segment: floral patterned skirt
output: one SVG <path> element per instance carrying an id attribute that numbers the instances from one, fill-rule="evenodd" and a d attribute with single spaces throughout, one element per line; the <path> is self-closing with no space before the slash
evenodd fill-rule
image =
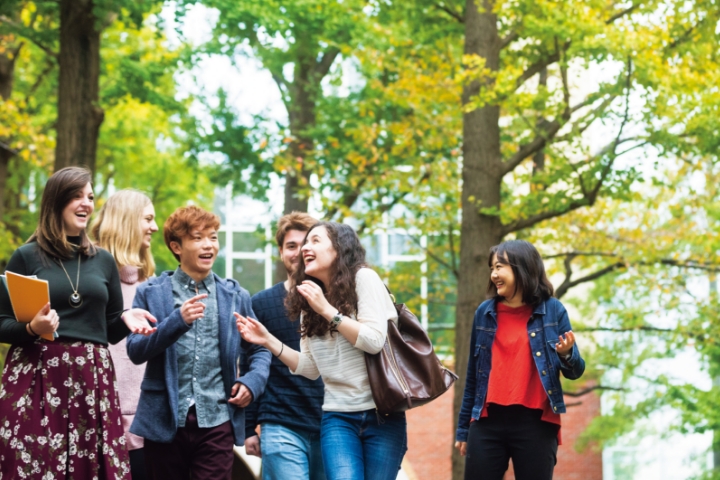
<path id="1" fill-rule="evenodd" d="M 13 346 L 8 353 L 0 387 L 0 480 L 17 479 L 119 479 L 130 478 L 129 462 L 122 424 L 113 366 L 108 349 L 95 343 L 78 341 L 60 341 L 48 342 L 41 339 L 31 344 Z"/>

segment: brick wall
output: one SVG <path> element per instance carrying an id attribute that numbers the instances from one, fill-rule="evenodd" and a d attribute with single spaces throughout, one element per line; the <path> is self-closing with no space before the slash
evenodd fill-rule
<path id="1" fill-rule="evenodd" d="M 403 466 L 410 480 L 442 480 L 451 478 L 451 451 L 454 441 L 452 402 L 452 389 L 430 404 L 408 412 L 408 449 Z M 602 480 L 602 456 L 600 452 L 587 451 L 581 454 L 576 452 L 573 447 L 576 439 L 594 417 L 600 413 L 600 401 L 597 395 L 591 393 L 579 398 L 566 397 L 566 404 L 574 404 L 562 418 L 563 424 L 562 429 L 563 445 L 559 447 L 557 464 L 553 480 Z M 506 480 L 515 480 L 511 470 L 506 476 Z"/>

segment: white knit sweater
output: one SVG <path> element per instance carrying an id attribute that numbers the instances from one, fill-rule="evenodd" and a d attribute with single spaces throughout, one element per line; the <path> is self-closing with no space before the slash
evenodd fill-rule
<path id="1" fill-rule="evenodd" d="M 361 268 L 356 275 L 356 289 L 358 296 L 358 315 L 350 317 L 362 324 L 355 346 L 337 332 L 320 337 L 302 337 L 300 358 L 296 371 L 291 372 L 314 380 L 320 375 L 325 385 L 323 411 L 356 412 L 375 408 L 369 383 L 364 356 L 366 352 L 373 354 L 379 352 L 385 343 L 387 332 L 387 322 L 390 318 L 397 322 L 397 313 L 390 297 L 382 281 L 376 272 L 368 268 Z"/>

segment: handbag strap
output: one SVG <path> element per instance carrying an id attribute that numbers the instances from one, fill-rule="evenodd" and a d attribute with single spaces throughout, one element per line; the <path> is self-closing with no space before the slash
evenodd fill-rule
<path id="1" fill-rule="evenodd" d="M 394 305 L 395 303 L 396 305 L 396 299 L 394 295 L 392 293 L 387 285 L 383 282 L 383 284 L 385 287 Z"/>

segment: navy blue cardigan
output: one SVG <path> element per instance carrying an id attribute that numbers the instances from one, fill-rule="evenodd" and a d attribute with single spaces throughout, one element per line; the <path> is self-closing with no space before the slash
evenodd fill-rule
<path id="1" fill-rule="evenodd" d="M 182 319 L 179 308 L 174 308 L 171 279 L 173 272 L 168 270 L 159 277 L 151 279 L 139 286 L 132 307 L 146 309 L 158 320 L 156 332 L 149 336 L 130 334 L 126 342 L 129 359 L 137 364 L 148 362 L 141 388 L 141 393 L 135 417 L 130 429 L 132 433 L 156 442 L 169 443 L 173 441 L 178 427 L 178 369 L 175 342 L 191 328 Z M 231 389 L 236 382 L 240 382 L 248 387 L 255 400 L 262 395 L 268 377 L 271 355 L 268 350 L 241 340 L 233 314 L 237 312 L 244 316 L 254 317 L 249 293 L 233 279 L 222 279 L 213 273 L 215 279 L 218 310 L 220 355 L 223 384 L 226 396 L 230 399 Z M 244 445 L 245 416 L 244 409 L 227 403 L 236 445 Z M 236 371 L 241 350 L 248 352 L 249 370 L 239 378 Z"/>

